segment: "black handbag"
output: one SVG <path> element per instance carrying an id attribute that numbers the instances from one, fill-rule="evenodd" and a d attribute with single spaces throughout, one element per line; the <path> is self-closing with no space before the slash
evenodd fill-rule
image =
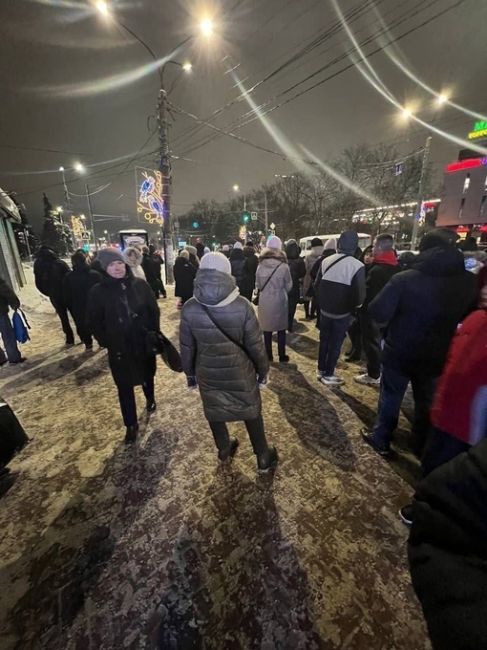
<path id="1" fill-rule="evenodd" d="M 267 279 L 262 288 L 263 289 L 257 290 L 256 295 L 253 299 L 252 301 L 254 305 L 258 305 L 259 303 L 260 294 L 262 293 L 269 282 L 272 278 L 274 274 L 277 270 L 284 262 L 280 262 L 273 271 Z"/>
<path id="2" fill-rule="evenodd" d="M 160 355 L 165 363 L 172 371 L 180 373 L 183 371 L 180 353 L 168 338 L 161 331 L 152 331 L 147 333 L 146 338 L 146 348 L 149 355 L 154 356 Z"/>

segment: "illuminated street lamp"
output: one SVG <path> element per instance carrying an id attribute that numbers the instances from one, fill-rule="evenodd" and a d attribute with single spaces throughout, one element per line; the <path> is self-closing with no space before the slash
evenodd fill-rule
<path id="1" fill-rule="evenodd" d="M 436 102 L 438 106 L 442 106 L 448 101 L 448 97 L 446 94 L 442 93 L 438 95 L 436 99 Z"/>
<path id="2" fill-rule="evenodd" d="M 182 68 L 186 73 L 190 73 L 192 70 L 192 66 L 191 62 L 188 61 L 182 64 Z"/>
<path id="3" fill-rule="evenodd" d="M 85 167 L 82 163 L 78 162 L 77 161 L 74 165 L 74 169 L 79 173 L 83 173 L 86 171 Z"/>
<path id="4" fill-rule="evenodd" d="M 109 12 L 109 10 L 108 3 L 104 0 L 98 0 L 94 3 L 96 8 L 103 16 L 108 16 Z"/>
<path id="5" fill-rule="evenodd" d="M 405 120 L 409 120 L 413 115 L 413 113 L 411 109 L 407 107 L 403 107 L 401 113 L 403 119 Z"/>
<path id="6" fill-rule="evenodd" d="M 214 31 L 214 24 L 212 20 L 208 17 L 203 19 L 200 23 L 200 30 L 202 34 L 205 38 L 209 38 L 213 35 Z"/>
<path id="7" fill-rule="evenodd" d="M 239 192 L 240 190 L 240 188 L 238 184 L 234 184 L 233 187 L 233 191 L 235 192 Z"/>

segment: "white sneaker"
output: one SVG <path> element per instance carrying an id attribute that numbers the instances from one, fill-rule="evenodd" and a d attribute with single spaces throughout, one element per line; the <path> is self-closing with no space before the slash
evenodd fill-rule
<path id="1" fill-rule="evenodd" d="M 341 385 L 345 383 L 343 379 L 335 375 L 327 376 L 323 375 L 320 379 L 321 383 L 325 385 L 332 386 L 337 386 Z"/>
<path id="2" fill-rule="evenodd" d="M 317 370 L 316 377 L 319 380 L 321 380 L 325 375 L 324 371 Z"/>
<path id="3" fill-rule="evenodd" d="M 374 386 L 376 386 L 380 385 L 380 378 L 375 379 L 371 377 L 366 373 L 354 377 L 354 381 L 360 384 Z"/>

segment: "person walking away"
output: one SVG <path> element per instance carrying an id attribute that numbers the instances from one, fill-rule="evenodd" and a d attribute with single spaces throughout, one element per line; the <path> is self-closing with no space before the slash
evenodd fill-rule
<path id="1" fill-rule="evenodd" d="M 279 237 L 271 236 L 267 242 L 267 246 L 261 253 L 256 274 L 256 286 L 259 291 L 258 320 L 263 331 L 265 347 L 269 360 L 273 362 L 272 341 L 272 332 L 277 331 L 279 361 L 285 363 L 289 361 L 286 351 L 286 330 L 288 326 L 288 294 L 292 287 L 292 280 L 286 256 L 282 250 L 282 243 Z"/>
<path id="2" fill-rule="evenodd" d="M 256 278 L 256 273 L 258 265 L 258 258 L 255 252 L 253 242 L 249 239 L 243 248 L 243 253 L 245 257 L 246 264 L 244 278 L 240 291 L 241 295 L 251 301 L 254 293 Z"/>
<path id="3" fill-rule="evenodd" d="M 189 252 L 186 250 L 182 250 L 177 258 L 176 258 L 173 271 L 174 272 L 175 286 L 175 296 L 181 299 L 181 303 L 183 304 L 189 300 L 193 295 L 193 287 L 197 269 L 189 262 Z"/>
<path id="4" fill-rule="evenodd" d="M 294 318 L 296 311 L 297 305 L 300 299 L 302 281 L 306 274 L 306 269 L 304 259 L 300 256 L 301 250 L 296 240 L 290 239 L 285 246 L 285 251 L 287 258 L 293 285 L 291 290 L 288 295 L 288 332 L 292 334 L 293 328 Z"/>
<path id="5" fill-rule="evenodd" d="M 66 338 L 66 345 L 70 346 L 74 345 L 74 334 L 69 321 L 68 311 L 64 301 L 63 288 L 64 277 L 70 270 L 67 264 L 59 258 L 55 252 L 46 246 L 41 246 L 36 256 L 33 269 L 35 278 L 35 283 L 38 290 L 49 298 L 61 322 L 63 332 Z"/>
<path id="6" fill-rule="evenodd" d="M 155 411 L 154 380 L 156 369 L 156 358 L 147 352 L 146 340 L 148 332 L 159 331 L 159 310 L 154 294 L 146 281 L 134 276 L 124 257 L 118 250 L 108 248 L 99 252 L 98 258 L 104 272 L 103 280 L 90 290 L 88 298 L 88 326 L 101 347 L 107 348 L 110 369 L 117 388 L 121 410 L 126 430 L 125 443 L 133 443 L 137 439 L 138 423 L 134 387 L 141 385 L 146 399 L 146 408 L 149 413 Z"/>
<path id="7" fill-rule="evenodd" d="M 130 268 L 134 277 L 144 280 L 146 280 L 146 276 L 144 271 L 142 265 L 143 258 L 142 253 L 137 247 L 133 246 L 129 246 L 124 250 L 123 255 L 125 262 Z"/>
<path id="8" fill-rule="evenodd" d="M 20 300 L 10 286 L 4 279 L 0 278 L 0 332 L 6 352 L 0 347 L 0 366 L 5 364 L 7 360 L 12 365 L 25 362 L 26 358 L 22 356 L 18 348 L 16 337 L 9 315 L 9 308 L 16 310 L 20 308 Z"/>
<path id="9" fill-rule="evenodd" d="M 320 318 L 321 314 L 319 306 L 319 287 L 321 279 L 322 260 L 337 253 L 337 242 L 335 238 L 329 238 L 326 242 L 321 256 L 315 263 L 310 273 L 313 284 L 315 298 L 314 299 L 314 305 L 316 312 L 316 326 L 319 330 L 320 324 Z"/>
<path id="10" fill-rule="evenodd" d="M 235 278 L 236 284 L 239 289 L 241 296 L 242 294 L 242 290 L 245 286 L 246 268 L 246 259 L 243 252 L 243 247 L 240 241 L 236 241 L 229 257 L 231 268 L 231 275 Z"/>
<path id="11" fill-rule="evenodd" d="M 201 259 L 205 253 L 205 248 L 204 244 L 200 241 L 197 241 L 195 249 L 196 247 L 197 255 L 198 259 L 201 260 Z"/>
<path id="12" fill-rule="evenodd" d="M 366 385 L 379 385 L 381 370 L 381 353 L 382 333 L 380 328 L 368 312 L 368 306 L 388 282 L 400 269 L 394 247 L 394 240 L 392 235 L 384 233 L 376 237 L 373 250 L 373 262 L 366 274 L 366 296 L 359 313 L 362 335 L 363 346 L 367 361 L 367 372 L 354 377 L 355 382 Z"/>
<path id="13" fill-rule="evenodd" d="M 324 384 L 328 386 L 338 386 L 344 383 L 343 379 L 335 375 L 335 369 L 345 337 L 351 321 L 352 312 L 359 308 L 365 298 L 365 265 L 353 256 L 358 244 L 358 234 L 354 231 L 344 231 L 340 236 L 337 243 L 337 252 L 323 260 L 320 271 L 321 279 L 316 287 L 319 295 L 318 300 L 320 311 L 320 319 L 319 323 L 320 337 L 318 368 L 317 377 Z"/>
<path id="14" fill-rule="evenodd" d="M 345 355 L 345 360 L 348 362 L 360 362 L 362 359 L 362 332 L 360 322 L 360 309 L 355 311 L 352 322 L 348 330 L 348 334 L 351 344 L 351 348 Z M 365 267 L 366 278 L 369 268 L 373 261 L 373 246 L 371 245 L 366 247 L 359 258 Z"/>
<path id="15" fill-rule="evenodd" d="M 71 257 L 72 266 L 73 270 L 67 273 L 64 277 L 63 281 L 64 285 L 63 289 L 64 301 L 75 322 L 78 335 L 82 343 L 85 345 L 86 351 L 91 351 L 93 348 L 93 339 L 90 331 L 87 325 L 87 308 L 88 296 L 90 289 L 102 280 L 101 274 L 95 270 L 91 269 L 89 265 L 85 254 L 82 250 L 78 250 Z"/>
<path id="16" fill-rule="evenodd" d="M 228 244 L 224 244 L 222 247 L 222 254 L 224 254 L 228 259 L 230 255 L 230 248 Z"/>
<path id="17" fill-rule="evenodd" d="M 199 387 L 205 413 L 217 447 L 219 460 L 224 461 L 234 456 L 238 446 L 238 439 L 230 439 L 226 423 L 236 421 L 244 421 L 256 457 L 259 471 L 268 471 L 276 465 L 278 459 L 276 449 L 267 445 L 261 409 L 260 385 L 266 384 L 269 366 L 262 340 L 261 333 L 252 305 L 240 296 L 233 277 L 229 260 L 221 253 L 208 253 L 203 257 L 195 280 L 194 297 L 185 304 L 181 316 L 180 340 L 182 364 L 190 388 Z"/>
<path id="18" fill-rule="evenodd" d="M 372 432 L 362 429 L 362 438 L 380 455 L 388 455 L 393 434 L 398 422 L 401 404 L 408 384 L 411 381 L 415 405 L 415 412 L 412 430 L 412 446 L 417 455 L 421 455 L 430 426 L 429 413 L 437 380 L 444 366 L 449 345 L 458 324 L 476 304 L 477 290 L 475 276 L 465 270 L 463 255 L 456 247 L 450 231 L 436 229 L 424 235 L 419 246 L 420 253 L 413 267 L 409 270 L 396 274 L 369 305 L 369 312 L 372 318 L 383 327 L 387 327 L 382 356 L 382 369 L 377 418 Z"/>
<path id="19" fill-rule="evenodd" d="M 324 249 L 321 239 L 317 238 L 313 238 L 311 241 L 311 251 L 304 259 L 305 262 L 306 274 L 303 280 L 303 289 L 305 320 L 311 320 L 315 317 L 316 308 L 314 292 L 314 282 L 311 276 L 311 272 L 319 258 L 320 259 Z"/>
<path id="20" fill-rule="evenodd" d="M 145 275 L 145 278 L 155 295 L 157 300 L 159 297 L 163 288 L 165 295 L 165 290 L 162 283 L 161 272 L 161 259 L 157 260 L 154 255 L 150 253 L 150 247 L 144 246 L 142 250 L 142 260 L 141 265 Z"/>
<path id="21" fill-rule="evenodd" d="M 189 254 L 189 259 L 190 263 L 194 266 L 197 271 L 198 267 L 199 269 L 200 261 L 197 255 L 197 251 L 196 247 L 189 245 L 185 246 L 185 250 L 187 250 Z"/>
<path id="22" fill-rule="evenodd" d="M 487 280 L 481 289 L 479 309 L 474 311 L 462 322 L 452 340 L 448 354 L 448 358 L 437 386 L 431 413 L 431 428 L 428 434 L 424 453 L 421 462 L 424 478 L 434 470 L 487 437 Z M 413 521 L 414 503 L 402 507 L 400 511 L 401 520 L 409 526 Z"/>

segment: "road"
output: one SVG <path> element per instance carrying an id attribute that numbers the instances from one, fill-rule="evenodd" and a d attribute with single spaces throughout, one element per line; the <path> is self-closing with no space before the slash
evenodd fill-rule
<path id="1" fill-rule="evenodd" d="M 396 514 L 413 492 L 406 481 L 418 467 L 404 449 L 389 464 L 360 443 L 360 427 L 373 421 L 378 391 L 351 382 L 356 366 L 340 369 L 348 380 L 342 390 L 332 390 L 316 382 L 317 333 L 309 323 L 300 322 L 290 347 L 291 363 L 272 367 L 269 386 L 263 393 L 263 412 L 269 439 L 277 445 L 282 459 L 274 476 L 258 477 L 245 429 L 239 423 L 231 426 L 242 442 L 232 466 L 219 468 L 210 432 L 204 420 L 198 393 L 186 390 L 184 377 L 159 366 L 156 388 L 158 411 L 142 422 L 140 441 L 133 449 L 124 447 L 122 422 L 104 351 L 87 356 L 80 345 L 66 352 L 57 319 L 45 309 L 32 314 L 32 340 L 25 349 L 28 364 L 0 370 L 1 396 L 12 405 L 32 440 L 11 464 L 15 483 L 0 500 L 0 646 L 3 650 L 39 648 L 60 649 L 185 648 L 416 650 L 430 647 L 420 609 L 411 587 L 406 558 L 407 531 Z M 176 341 L 179 319 L 173 297 L 161 302 L 163 330 Z"/>

